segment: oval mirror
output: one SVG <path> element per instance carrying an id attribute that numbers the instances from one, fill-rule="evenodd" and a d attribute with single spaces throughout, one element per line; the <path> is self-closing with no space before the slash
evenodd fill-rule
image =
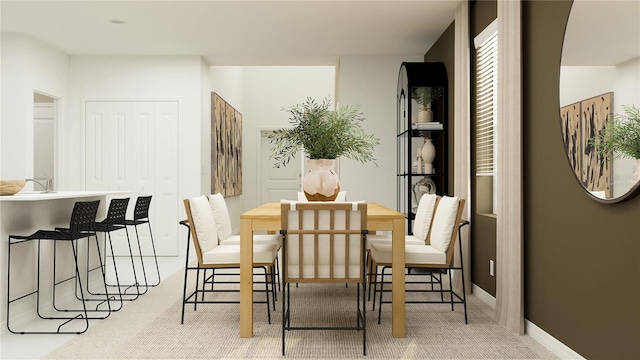
<path id="1" fill-rule="evenodd" d="M 561 62 L 559 87 L 561 129 L 568 160 L 577 179 L 589 196 L 601 202 L 610 203 L 622 201 L 640 192 L 640 184 L 636 171 L 640 172 L 640 161 L 619 152 L 608 153 L 598 152 L 590 140 L 603 132 L 606 124 L 625 115 L 628 106 L 640 107 L 640 1 L 606 1 L 574 0 L 565 31 Z"/>

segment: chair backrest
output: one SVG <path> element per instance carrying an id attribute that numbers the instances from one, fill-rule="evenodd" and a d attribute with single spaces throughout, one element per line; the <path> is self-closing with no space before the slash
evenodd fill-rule
<path id="1" fill-rule="evenodd" d="M 466 201 L 457 197 L 442 196 L 438 197 L 436 205 L 435 212 L 430 230 L 426 242 L 426 244 L 446 253 L 446 267 L 452 264 L 457 236 L 461 222 L 463 210 Z"/>
<path id="2" fill-rule="evenodd" d="M 363 202 L 292 202 L 282 201 L 281 206 L 281 232 L 283 236 L 283 273 L 285 282 L 311 282 L 356 283 L 364 280 L 364 260 L 367 223 L 367 204 Z"/>
<path id="3" fill-rule="evenodd" d="M 148 196 L 139 196 L 137 199 L 133 215 L 135 220 L 145 219 L 149 219 L 149 209 L 152 196 L 150 195 Z"/>
<path id="4" fill-rule="evenodd" d="M 73 232 L 90 231 L 94 230 L 97 213 L 99 206 L 100 200 L 94 200 L 96 201 L 79 202 L 75 202 L 70 221 L 69 229 Z"/>
<path id="5" fill-rule="evenodd" d="M 218 240 L 221 241 L 229 238 L 232 234 L 233 230 L 227 206 L 224 197 L 219 193 L 216 194 L 208 195 L 208 198 L 214 218 L 216 223 Z"/>
<path id="6" fill-rule="evenodd" d="M 424 194 L 419 201 L 418 207 L 415 218 L 413 224 L 413 235 L 421 240 L 425 241 L 429 233 L 431 226 L 436 205 L 437 199 L 437 195 L 433 194 Z"/>
<path id="7" fill-rule="evenodd" d="M 199 264 L 203 265 L 203 254 L 218 246 L 217 230 L 214 217 L 207 196 L 202 196 L 184 199 L 184 204 L 190 231 Z"/>
<path id="8" fill-rule="evenodd" d="M 129 201 L 129 198 L 124 198 L 120 199 L 111 199 L 109 207 L 107 214 L 106 220 L 109 225 L 120 224 L 125 224 L 126 213 Z"/>

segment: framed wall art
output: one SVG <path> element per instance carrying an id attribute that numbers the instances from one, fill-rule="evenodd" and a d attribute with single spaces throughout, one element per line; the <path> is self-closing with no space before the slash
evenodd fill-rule
<path id="1" fill-rule="evenodd" d="M 242 156 L 242 115 L 221 97 L 217 93 L 212 93 L 211 106 L 212 106 L 211 117 L 211 193 L 220 193 L 224 196 L 236 196 L 242 194 L 242 166 L 241 162 Z"/>

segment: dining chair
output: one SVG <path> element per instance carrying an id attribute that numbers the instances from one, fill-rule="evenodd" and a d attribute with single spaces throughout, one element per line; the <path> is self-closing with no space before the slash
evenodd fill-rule
<path id="1" fill-rule="evenodd" d="M 240 235 L 232 235 L 232 225 L 226 202 L 221 193 L 215 193 L 207 196 L 211 206 L 216 224 L 218 240 L 220 245 L 240 245 Z M 276 250 L 278 254 L 282 246 L 282 237 L 278 234 L 253 234 L 253 244 L 272 244 L 276 246 Z M 280 287 L 279 261 L 279 257 L 276 257 L 275 265 L 276 265 L 272 272 L 274 274 L 276 284 Z M 275 308 L 275 301 L 276 295 L 274 291 L 274 306 Z M 206 269 L 205 271 L 205 280 L 206 278 Z"/>
<path id="2" fill-rule="evenodd" d="M 405 234 L 405 245 L 424 245 L 430 229 L 437 199 L 437 195 L 433 194 L 424 194 L 420 199 L 412 227 L 412 234 Z M 391 245 L 392 241 L 392 235 L 371 234 L 367 236 L 367 264 L 369 276 L 369 291 L 368 295 L 370 300 L 372 287 L 375 293 L 377 286 L 377 269 L 374 269 L 369 255 L 372 245 L 385 244 Z M 373 310 L 375 310 L 375 297 L 374 295 Z"/>
<path id="3" fill-rule="evenodd" d="M 99 252 L 99 243 L 93 228 L 100 200 L 94 201 L 79 201 L 74 204 L 68 229 L 58 228 L 50 230 L 39 230 L 29 235 L 9 235 L 8 241 L 7 264 L 7 309 L 6 324 L 9 332 L 20 334 L 78 334 L 83 333 L 89 328 L 89 319 L 105 319 L 112 313 L 111 301 L 108 297 L 90 298 L 85 292 L 80 272 L 78 253 L 79 245 L 78 240 L 94 238 Z M 31 241 L 37 241 L 37 275 L 36 290 L 13 298 L 11 296 L 11 248 L 16 245 L 29 243 Z M 16 330 L 11 327 L 11 319 L 10 312 L 11 304 L 29 297 L 35 294 L 35 312 L 39 319 L 59 322 L 55 331 L 36 326 L 33 330 Z M 53 283 L 51 292 L 53 316 L 44 313 L 40 305 L 41 287 L 41 272 L 46 271 L 41 269 L 41 263 L 40 259 L 42 251 L 41 246 L 41 241 L 53 241 L 53 254 L 52 275 Z M 73 257 L 73 276 L 61 279 L 56 275 L 58 264 L 57 257 L 59 243 L 69 243 Z M 71 304 L 67 304 L 64 308 L 57 304 L 56 288 L 69 280 L 75 280 L 74 290 L 75 296 L 81 303 L 81 308 L 70 308 Z M 82 324 L 73 331 L 69 325 L 80 320 Z M 99 302 L 94 308 L 90 309 L 87 303 L 92 300 Z M 102 315 L 89 315 L 94 314 L 102 313 Z M 87 248 L 91 241 L 87 241 Z"/>
<path id="4" fill-rule="evenodd" d="M 406 293 L 415 292 L 439 293 L 441 299 L 435 299 L 431 297 L 426 297 L 416 300 L 407 299 L 405 303 L 443 303 L 450 304 L 453 312 L 455 304 L 463 304 L 465 325 L 467 321 L 466 296 L 464 285 L 464 277 L 462 255 L 462 243 L 459 228 L 469 223 L 461 219 L 465 201 L 457 197 L 438 196 L 435 207 L 435 211 L 425 244 L 419 245 L 405 245 L 405 269 L 422 269 L 430 279 L 425 281 L 406 282 L 407 286 Z M 371 246 L 370 256 L 374 269 L 382 268 L 380 286 L 379 293 L 378 322 L 380 324 L 382 304 L 391 303 L 391 299 L 383 301 L 383 294 L 391 290 L 384 290 L 386 271 L 391 269 L 392 261 L 392 244 L 375 244 Z M 459 270 L 462 276 L 462 294 L 455 292 L 452 285 L 452 270 Z M 457 237 L 460 253 L 460 265 L 456 266 L 454 262 L 454 254 Z M 431 288 L 417 289 L 410 288 L 410 284 L 426 284 L 432 284 Z M 444 289 L 444 283 L 439 276 L 446 273 L 449 278 L 449 289 Z M 415 273 L 408 273 L 407 276 L 422 276 L 425 274 Z M 433 288 L 434 283 L 440 286 L 438 290 Z M 449 294 L 448 298 L 444 298 L 444 294 Z"/>
<path id="5" fill-rule="evenodd" d="M 226 288 L 214 290 L 213 286 L 208 290 L 204 289 L 205 278 L 200 285 L 200 271 L 208 269 L 216 270 L 229 269 L 240 269 L 240 245 L 219 244 L 217 231 L 217 227 L 211 205 L 207 196 L 204 195 L 183 200 L 188 219 L 179 222 L 189 229 L 187 240 L 187 249 L 184 280 L 181 323 L 184 324 L 185 304 L 194 304 L 194 310 L 197 310 L 197 304 L 226 304 L 239 303 L 239 301 L 226 298 L 205 300 L 204 294 L 239 292 L 239 289 L 230 289 Z M 274 276 L 270 271 L 274 266 L 277 254 L 276 245 L 272 244 L 253 244 L 253 268 L 263 270 L 265 290 L 253 290 L 257 292 L 265 292 L 265 301 L 254 300 L 254 303 L 264 303 L 267 307 L 268 322 L 271 323 L 269 294 L 273 292 L 273 280 Z M 187 294 L 188 271 L 195 271 L 195 290 Z M 196 253 L 197 261 L 195 266 L 189 266 L 189 242 L 192 238 L 193 247 Z M 221 284 L 238 283 L 238 281 L 220 281 L 211 275 L 210 280 Z M 218 274 L 223 276 L 230 275 L 237 276 L 237 272 L 232 274 L 224 273 Z M 198 294 L 202 295 L 200 300 Z"/>
<path id="6" fill-rule="evenodd" d="M 281 233 L 283 237 L 283 271 L 282 332 L 282 355 L 285 355 L 285 335 L 288 330 L 355 330 L 362 331 L 363 338 L 363 354 L 366 355 L 366 326 L 365 295 L 366 291 L 365 260 L 365 245 L 367 230 L 367 204 L 363 202 L 295 202 L 281 201 Z M 331 284 L 356 283 L 356 326 L 292 326 L 291 304 L 293 297 L 290 283 L 327 283 Z M 362 286 L 362 297 L 360 290 Z"/>

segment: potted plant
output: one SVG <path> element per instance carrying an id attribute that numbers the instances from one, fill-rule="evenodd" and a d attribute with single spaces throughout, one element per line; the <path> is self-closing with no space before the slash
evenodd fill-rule
<path id="1" fill-rule="evenodd" d="M 421 107 L 418 114 L 418 123 L 431 122 L 433 119 L 433 114 L 431 110 L 431 105 L 433 101 L 437 99 L 443 95 L 443 88 L 439 87 L 414 87 L 412 91 L 412 97 Z"/>
<path id="2" fill-rule="evenodd" d="M 291 127 L 278 129 L 269 135 L 272 146 L 272 158 L 276 160 L 275 167 L 286 166 L 297 152 L 304 149 L 307 157 L 307 172 L 303 180 L 303 189 L 308 200 L 334 200 L 339 191 L 339 181 L 335 173 L 335 159 L 342 156 L 364 163 L 369 162 L 375 162 L 373 155 L 373 148 L 379 144 L 379 138 L 365 132 L 361 124 L 365 117 L 358 106 L 343 106 L 331 111 L 331 100 L 327 97 L 320 103 L 310 97 L 304 102 L 282 110 L 289 112 Z"/>
<path id="3" fill-rule="evenodd" d="M 640 180 L 640 109 L 633 105 L 623 105 L 624 115 L 615 115 L 612 120 L 608 121 L 605 125 L 602 131 L 589 140 L 589 143 L 595 147 L 596 151 L 600 154 L 613 154 L 615 158 L 629 157 L 636 160 L 636 168 L 632 180 L 634 182 Z"/>

